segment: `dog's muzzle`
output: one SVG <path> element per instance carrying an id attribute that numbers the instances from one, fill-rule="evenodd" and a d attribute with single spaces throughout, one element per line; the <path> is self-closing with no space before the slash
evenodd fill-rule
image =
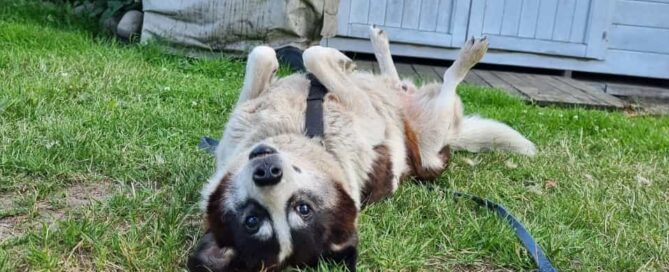
<path id="1" fill-rule="evenodd" d="M 281 181 L 283 174 L 281 164 L 281 160 L 277 153 L 276 149 L 266 145 L 261 144 L 252 150 L 249 156 L 252 165 L 253 173 L 252 178 L 257 186 L 264 186 L 275 185 Z"/>

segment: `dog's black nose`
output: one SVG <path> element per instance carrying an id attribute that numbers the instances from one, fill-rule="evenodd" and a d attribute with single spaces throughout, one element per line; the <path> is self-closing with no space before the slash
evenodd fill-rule
<path id="1" fill-rule="evenodd" d="M 277 153 L 276 149 L 273 148 L 269 146 L 262 144 L 259 145 L 253 149 L 249 155 L 249 159 L 253 159 L 260 156 L 264 155 L 268 155 Z"/>
<path id="2" fill-rule="evenodd" d="M 267 145 L 261 144 L 254 148 L 250 153 L 249 158 L 254 167 L 252 179 L 259 186 L 263 186 L 274 185 L 280 182 L 282 175 L 281 160 L 279 156 L 275 155 L 277 150 Z"/>
<path id="3" fill-rule="evenodd" d="M 254 170 L 252 180 L 259 186 L 265 186 L 274 185 L 280 182 L 282 178 L 282 171 L 280 163 L 280 159 L 276 156 L 268 156 L 262 158 L 258 161 Z"/>

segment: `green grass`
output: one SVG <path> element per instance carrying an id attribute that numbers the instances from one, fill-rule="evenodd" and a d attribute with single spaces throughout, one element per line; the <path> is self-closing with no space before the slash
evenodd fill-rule
<path id="1" fill-rule="evenodd" d="M 182 270 L 188 252 L 202 231 L 201 216 L 198 210 L 198 191 L 213 169 L 213 158 L 195 148 L 201 135 L 219 136 L 242 83 L 243 62 L 228 59 L 196 60 L 163 54 L 152 46 L 125 46 L 92 34 L 90 23 L 67 16 L 67 5 L 42 5 L 35 1 L 0 1 L 0 195 L 1 199 L 0 220 L 22 219 L 20 235 L 0 243 L 0 271 L 33 270 Z M 494 214 L 464 201 L 453 200 L 444 190 L 449 189 L 470 192 L 500 202 L 521 219 L 560 270 L 599 271 L 667 271 L 669 267 L 669 117 L 631 117 L 619 112 L 531 106 L 495 90 L 464 86 L 459 89 L 468 111 L 507 122 L 538 144 L 539 156 L 532 158 L 500 153 L 484 154 L 455 153 L 451 166 L 435 186 L 429 187 L 407 183 L 390 199 L 366 209 L 360 218 L 360 266 L 362 270 L 533 269 L 530 259 L 508 226 Z M 106 187 L 110 196 L 92 204 L 69 208 L 63 196 L 76 186 L 87 188 Z M 44 213 L 61 214 L 55 219 L 44 219 Z M 557 182 L 556 188 L 544 188 L 547 181 Z M 322 265 L 318 270 L 325 271 L 333 267 Z M 640 181 L 640 177 L 650 180 L 650 185 Z"/>

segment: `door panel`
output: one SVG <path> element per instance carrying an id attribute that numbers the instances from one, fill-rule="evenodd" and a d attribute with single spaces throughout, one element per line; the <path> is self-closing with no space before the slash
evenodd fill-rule
<path id="1" fill-rule="evenodd" d="M 368 38 L 369 25 L 375 24 L 387 31 L 393 42 L 448 47 L 456 47 L 463 44 L 466 37 L 470 0 L 342 0 L 340 4 L 339 25 L 339 35 L 358 38 Z"/>
<path id="2" fill-rule="evenodd" d="M 357 38 L 368 38 L 369 25 L 377 24 L 389 33 L 392 42 L 440 47 L 460 47 L 468 37 L 485 35 L 489 37 L 491 49 L 582 58 L 603 59 L 605 55 L 608 41 L 606 33 L 610 24 L 615 1 L 609 0 L 340 0 L 338 35 Z"/>
<path id="3" fill-rule="evenodd" d="M 604 55 L 606 46 L 606 29 L 610 21 L 613 1 L 605 0 L 472 0 L 469 21 L 468 36 L 478 36 L 485 35 L 489 37 L 491 48 L 511 51 L 526 52 L 577 57 L 602 59 Z"/>

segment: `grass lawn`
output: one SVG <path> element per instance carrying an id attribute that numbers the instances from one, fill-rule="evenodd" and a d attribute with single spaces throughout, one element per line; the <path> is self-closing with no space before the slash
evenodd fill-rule
<path id="1" fill-rule="evenodd" d="M 213 158 L 196 148 L 200 135 L 219 136 L 242 82 L 244 62 L 229 60 L 195 60 L 166 55 L 150 46 L 125 46 L 94 35 L 87 23 L 68 16 L 64 5 L 43 5 L 36 1 L 0 0 L 0 271 L 35 270 L 93 270 L 182 271 L 187 254 L 203 231 L 197 193 L 213 169 Z M 633 116 L 618 112 L 533 106 L 495 90 L 462 85 L 460 91 L 468 111 L 507 122 L 537 144 L 540 154 L 534 158 L 499 153 L 483 154 L 455 153 L 451 166 L 435 186 L 468 192 L 499 201 L 522 220 L 559 270 L 598 271 L 669 271 L 669 118 Z M 461 271 L 497 269 L 528 270 L 535 268 L 509 227 L 492 213 L 464 201 L 454 201 L 447 193 L 407 182 L 392 198 L 364 210 L 360 222 L 360 270 L 454 270 Z"/>

